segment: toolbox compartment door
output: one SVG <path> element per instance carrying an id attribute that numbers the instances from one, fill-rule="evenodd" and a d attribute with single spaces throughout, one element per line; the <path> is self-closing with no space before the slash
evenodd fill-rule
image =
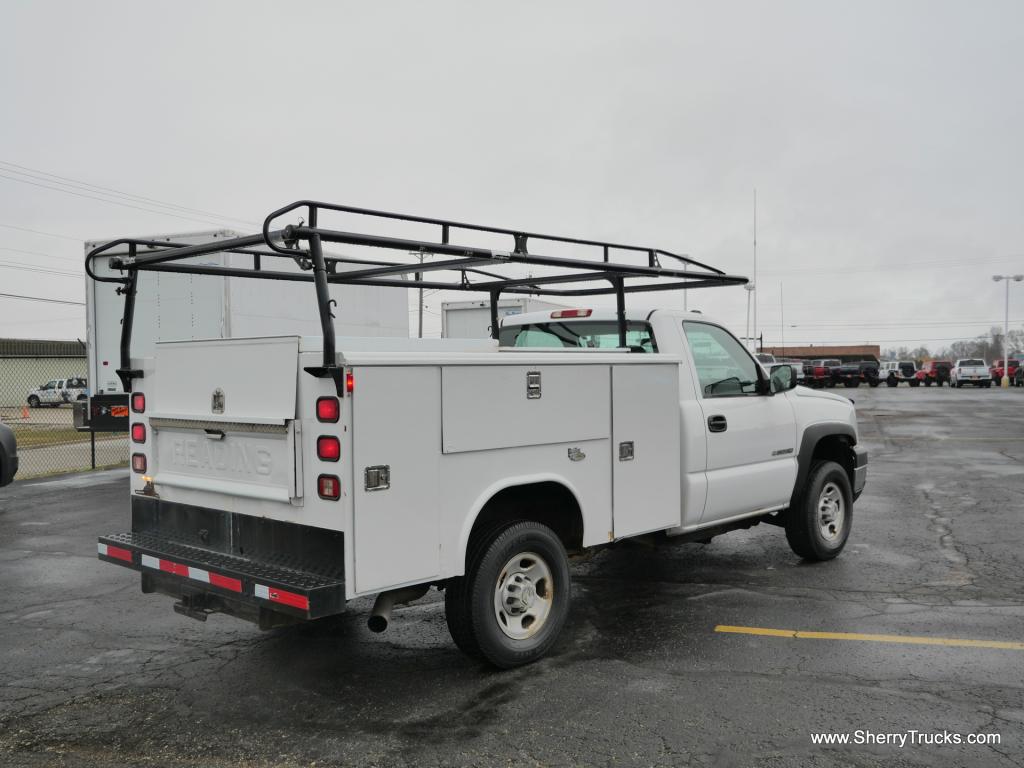
<path id="1" fill-rule="evenodd" d="M 611 454 L 613 483 L 613 526 L 615 539 L 679 526 L 681 522 L 680 449 L 678 364 L 662 365 L 617 365 L 612 367 L 612 420 L 613 442 Z"/>

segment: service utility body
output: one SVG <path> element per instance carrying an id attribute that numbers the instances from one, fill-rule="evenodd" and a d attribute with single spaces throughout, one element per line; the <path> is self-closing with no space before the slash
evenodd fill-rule
<path id="1" fill-rule="evenodd" d="M 377 596 L 369 623 L 377 632 L 388 627 L 392 606 L 420 598 L 432 586 L 444 591 L 446 622 L 458 647 L 499 667 L 515 667 L 545 655 L 569 616 L 569 554 L 635 537 L 666 543 L 699 540 L 765 522 L 782 528 L 792 549 L 807 560 L 828 561 L 842 550 L 850 534 L 854 502 L 865 485 L 867 461 L 850 399 L 797 386 L 792 368 L 781 366 L 769 375 L 727 328 L 696 312 L 627 310 L 626 295 L 638 292 L 743 285 L 746 279 L 662 250 L 301 201 L 269 214 L 260 233 L 195 246 L 125 239 L 94 248 L 85 261 L 91 279 L 118 284 L 124 298 L 118 374 L 131 401 L 131 530 L 99 537 L 99 558 L 140 572 L 142 592 L 172 596 L 175 610 L 198 620 L 220 611 L 270 628 L 339 614 L 354 597 Z M 150 357 L 131 358 L 135 280 L 145 271 L 183 273 L 210 278 L 306 282 L 322 323 L 319 336 L 289 335 L 159 342 Z M 336 284 L 484 292 L 490 300 L 493 339 L 335 338 L 329 288 Z M 579 307 L 497 317 L 502 295 L 568 299 Z M 114 246 L 126 252 L 98 274 L 90 264 Z M 616 310 L 586 308 L 589 296 L 615 295 Z M 346 244 L 361 255 L 324 256 L 324 242 Z M 383 258 L 380 252 L 423 253 L 423 260 Z M 231 262 L 197 259 L 214 253 L 231 253 Z M 279 219 L 301 215 L 301 222 L 274 228 Z M 511 250 L 491 249 L 499 236 Z M 346 226 L 325 226 L 327 216 Z"/>

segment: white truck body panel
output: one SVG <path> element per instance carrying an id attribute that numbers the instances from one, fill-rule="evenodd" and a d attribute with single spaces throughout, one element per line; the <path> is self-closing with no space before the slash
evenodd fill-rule
<path id="1" fill-rule="evenodd" d="M 310 283 L 254 280 L 232 280 L 219 276 L 139 272 L 131 350 L 132 358 L 151 358 L 159 341 L 270 336 L 282 333 L 319 334 L 321 329 L 315 307 L 310 299 L 314 289 Z M 117 285 L 86 280 L 86 305 L 89 381 L 93 394 L 124 392 L 116 371 L 120 363 L 120 333 L 124 299 L 115 293 Z M 391 288 L 333 285 L 329 291 L 337 303 L 335 324 L 339 335 L 408 338 L 407 292 Z M 239 234 L 229 229 L 176 235 L 156 235 L 145 239 L 190 245 L 235 237 Z M 251 266 L 252 257 L 240 254 L 217 254 L 183 260 L 181 264 Z M 109 258 L 128 253 L 116 248 L 94 260 L 94 270 L 98 275 L 121 274 L 108 269 Z M 274 269 L 298 272 L 297 264 L 277 259 Z M 108 241 L 98 240 L 84 243 L 86 253 Z M 339 271 L 354 266 L 339 264 Z"/>
<path id="2" fill-rule="evenodd" d="M 442 338 L 491 338 L 491 318 L 489 301 L 458 301 L 456 302 L 443 302 L 441 306 L 442 330 Z M 498 305 L 499 323 L 503 318 L 528 312 L 547 311 L 564 308 L 563 305 L 524 296 L 523 298 L 500 299 Z"/>
<path id="3" fill-rule="evenodd" d="M 338 362 L 353 374 L 356 390 L 344 400 L 338 424 L 316 422 L 316 397 L 335 394 L 332 381 L 310 377 L 302 368 L 319 364 L 318 339 L 261 338 L 158 343 L 155 359 L 135 361 L 146 373 L 135 385 L 148 399 L 147 413 L 132 418 L 147 425 L 151 443 L 147 475 L 133 474 L 133 492 L 141 492 L 148 477 L 163 500 L 344 531 L 348 598 L 462 574 L 466 544 L 477 513 L 499 489 L 531 482 L 555 482 L 575 495 L 584 516 L 584 546 L 680 525 L 679 438 L 675 420 L 663 416 L 677 407 L 679 358 L 590 351 L 530 354 L 530 350 L 475 352 L 478 342 L 435 341 L 421 352 L 418 339 L 392 343 L 390 351 L 350 349 L 339 339 Z M 330 466 L 317 459 L 316 437 L 325 434 L 340 437 L 342 458 Z M 341 477 L 342 500 L 320 499 L 315 479 L 324 470 Z M 388 466 L 392 482 L 387 490 L 365 490 L 363 472 L 371 466 Z M 541 397 L 527 398 L 527 373 L 540 373 Z M 618 442 L 633 442 L 634 459 L 620 462 Z M 223 391 L 223 413 L 212 413 L 213 391 Z M 257 367 L 268 376 L 253 388 L 250 372 Z"/>

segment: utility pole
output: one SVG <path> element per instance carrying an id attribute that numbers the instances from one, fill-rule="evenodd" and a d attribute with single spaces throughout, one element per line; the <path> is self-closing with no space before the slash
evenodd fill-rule
<path id="1" fill-rule="evenodd" d="M 1018 274 L 1014 275 L 994 275 L 992 278 L 994 282 L 1005 281 L 1005 305 L 1004 326 L 1002 366 L 1003 372 L 1002 378 L 1000 383 L 1003 388 L 1008 388 L 1010 383 L 1008 374 L 1009 368 L 1009 339 L 1008 335 L 1009 329 L 1008 318 L 1009 288 L 1009 284 L 1011 280 L 1018 282 L 1024 280 L 1024 275 Z"/>
<path id="2" fill-rule="evenodd" d="M 758 335 L 757 310 L 757 243 L 757 192 L 755 187 L 753 202 L 753 303 L 753 335 L 756 339 Z"/>
<path id="3" fill-rule="evenodd" d="M 423 334 L 424 297 L 425 295 L 421 284 L 418 290 L 418 338 L 423 339 Z M 415 272 L 417 283 L 422 283 L 423 272 Z M 424 260 L 424 255 L 421 251 L 417 253 L 421 266 Z"/>
<path id="4" fill-rule="evenodd" d="M 785 356 L 784 327 L 785 329 L 784 316 L 783 284 L 780 280 L 780 339 L 782 352 L 782 356 Z"/>

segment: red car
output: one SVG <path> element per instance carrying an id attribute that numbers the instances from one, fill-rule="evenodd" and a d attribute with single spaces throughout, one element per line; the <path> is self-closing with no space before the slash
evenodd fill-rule
<path id="1" fill-rule="evenodd" d="M 1001 358 L 993 361 L 990 371 L 992 382 L 999 385 L 1003 376 L 1003 361 Z M 1015 379 L 1020 363 L 1018 359 L 1009 359 L 1009 371 L 1007 374 L 1011 381 Z"/>
<path id="2" fill-rule="evenodd" d="M 916 372 L 916 378 L 923 383 L 927 387 L 933 384 L 940 386 L 944 383 L 948 385 L 950 381 L 950 372 L 954 366 L 951 361 L 936 361 L 934 360 L 923 363 L 922 368 Z"/>

